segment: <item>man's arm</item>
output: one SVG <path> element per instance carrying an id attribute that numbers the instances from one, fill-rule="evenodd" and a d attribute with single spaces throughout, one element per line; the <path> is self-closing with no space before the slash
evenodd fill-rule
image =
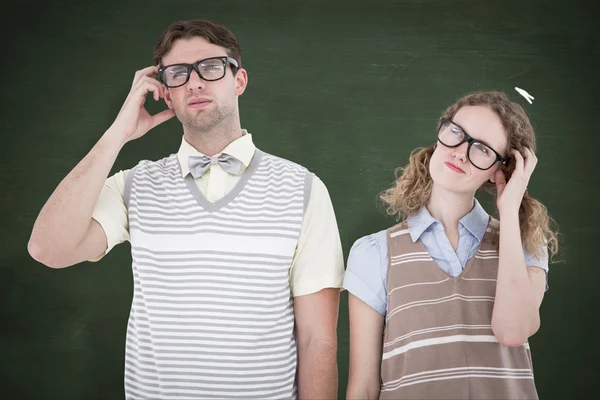
<path id="1" fill-rule="evenodd" d="M 336 353 L 337 349 L 337 337 L 336 333 L 340 291 L 344 272 L 342 248 L 333 207 L 326 187 L 319 178 L 313 175 L 311 191 L 290 273 L 291 290 L 294 297 L 298 358 L 298 390 L 301 399 L 337 399 L 338 378 Z"/>
<path id="2" fill-rule="evenodd" d="M 298 393 L 300 399 L 337 399 L 338 381 L 337 358 L 337 326 L 339 303 L 339 288 L 327 288 L 316 293 L 294 297 L 294 309 L 296 324 L 296 335 L 298 354 Z"/>
<path id="3" fill-rule="evenodd" d="M 92 213 L 109 172 L 122 146 L 117 137 L 107 132 L 87 155 L 62 181 L 48 200 L 41 211 L 34 225 L 32 234 L 28 246 L 29 252 L 34 259 L 52 268 L 63 268 L 95 257 L 104 252 L 107 247 L 106 237 L 99 223 L 92 219 Z"/>
<path id="4" fill-rule="evenodd" d="M 92 219 L 92 214 L 108 175 L 122 147 L 129 141 L 140 137 L 157 125 L 171 118 L 174 114 L 172 110 L 166 110 L 151 117 L 143 106 L 147 92 L 153 92 L 156 101 L 163 96 L 163 89 L 159 82 L 152 78 L 156 73 L 158 67 L 149 67 L 139 71 L 135 75 L 131 90 L 116 120 L 86 156 L 61 182 L 45 204 L 35 222 L 28 246 L 28 251 L 33 258 L 49 267 L 62 268 L 96 257 L 107 249 L 106 237 L 99 223 Z"/>

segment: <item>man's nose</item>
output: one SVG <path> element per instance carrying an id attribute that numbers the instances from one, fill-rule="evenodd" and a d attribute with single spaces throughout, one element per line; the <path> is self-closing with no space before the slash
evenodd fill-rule
<path id="1" fill-rule="evenodd" d="M 194 69 L 192 69 L 187 85 L 189 89 L 202 89 L 204 88 L 206 83 L 200 76 L 198 72 Z"/>

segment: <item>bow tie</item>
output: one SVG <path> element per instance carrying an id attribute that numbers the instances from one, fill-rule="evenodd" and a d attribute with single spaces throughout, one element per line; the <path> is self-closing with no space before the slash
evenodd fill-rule
<path id="1" fill-rule="evenodd" d="M 205 156 L 190 156 L 188 159 L 188 164 L 190 172 L 195 180 L 205 174 L 212 164 L 219 164 L 227 173 L 234 175 L 239 175 L 242 173 L 243 163 L 238 159 L 228 154 L 223 154 L 211 157 Z"/>

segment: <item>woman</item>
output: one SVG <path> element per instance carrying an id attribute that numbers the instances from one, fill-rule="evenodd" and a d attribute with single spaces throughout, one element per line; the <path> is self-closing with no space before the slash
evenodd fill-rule
<path id="1" fill-rule="evenodd" d="M 349 293 L 350 327 L 350 372 L 347 397 L 365 399 L 466 399 L 537 398 L 527 340 L 540 326 L 539 309 L 547 284 L 548 256 L 557 252 L 557 237 L 544 205 L 527 195 L 527 185 L 536 164 L 534 131 L 523 109 L 500 92 L 483 92 L 467 95 L 448 108 L 438 123 L 437 143 L 413 152 L 394 186 L 381 195 L 390 215 L 397 215 L 401 222 L 394 227 L 359 239 L 351 249 L 344 284 Z M 479 188 L 495 193 L 499 221 L 489 216 L 474 197 Z"/>

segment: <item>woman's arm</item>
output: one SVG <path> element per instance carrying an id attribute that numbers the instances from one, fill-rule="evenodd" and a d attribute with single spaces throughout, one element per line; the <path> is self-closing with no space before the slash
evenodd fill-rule
<path id="1" fill-rule="evenodd" d="M 503 215 L 500 221 L 500 238 L 499 267 L 497 279 L 496 294 L 492 318 L 492 329 L 499 342 L 508 346 L 519 346 L 525 343 L 529 337 L 539 329 L 540 324 L 539 309 L 544 295 L 546 278 L 544 269 L 536 267 L 526 268 L 525 258 L 522 245 L 518 219 L 518 215 Z"/>
<path id="2" fill-rule="evenodd" d="M 350 344 L 350 360 L 348 384 L 346 399 L 378 399 L 380 391 L 380 371 L 383 341 L 384 317 L 357 297 L 349 293 Z"/>
<path id="3" fill-rule="evenodd" d="M 525 159 L 517 149 L 512 151 L 516 161 L 516 166 L 508 182 L 504 180 L 504 175 L 500 170 L 496 171 L 496 182 L 498 194 L 497 203 L 500 216 L 499 266 L 494 306 L 492 318 L 492 329 L 499 342 L 508 346 L 520 346 L 539 329 L 540 324 L 539 309 L 543 298 L 545 287 L 545 272 L 539 268 L 527 268 L 524 254 L 519 222 L 519 209 L 530 178 L 538 159 L 529 149 L 525 149 Z"/>

